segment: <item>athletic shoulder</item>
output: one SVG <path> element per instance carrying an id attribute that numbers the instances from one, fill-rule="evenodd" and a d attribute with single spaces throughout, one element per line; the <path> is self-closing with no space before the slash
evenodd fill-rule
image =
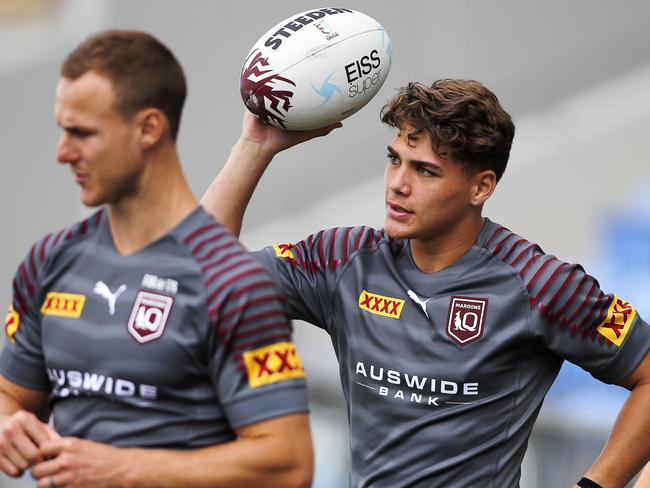
<path id="1" fill-rule="evenodd" d="M 187 250 L 197 265 L 205 296 L 208 318 L 224 340 L 234 340 L 235 334 L 239 339 L 246 336 L 248 327 L 257 324 L 258 328 L 267 327 L 269 336 L 278 334 L 278 339 L 290 340 L 290 332 L 284 308 L 281 304 L 286 300 L 277 290 L 267 271 L 243 246 L 230 231 L 199 207 L 191 217 L 176 232 L 177 238 Z M 256 318 L 246 321 L 241 319 L 246 315 L 256 314 Z M 259 324 L 259 318 L 269 318 L 261 327 Z"/>
<path id="2" fill-rule="evenodd" d="M 545 253 L 540 246 L 525 239 L 502 226 L 486 220 L 487 232 L 484 233 L 484 241 L 477 243 L 495 258 L 511 268 L 522 281 L 527 291 L 531 309 L 551 323 L 558 323 L 561 329 L 567 329 L 574 335 L 581 333 L 584 337 L 590 336 L 603 342 L 607 339 L 607 335 L 597 334 L 595 328 L 606 322 L 611 307 L 624 309 L 630 305 L 613 294 L 605 294 L 596 279 L 587 273 L 581 265 L 568 263 L 552 255 Z"/>
<path id="3" fill-rule="evenodd" d="M 34 243 L 18 267 L 14 281 L 14 291 L 20 304 L 22 295 L 34 295 L 38 283 L 51 263 L 73 246 L 83 240 L 98 229 L 104 214 L 104 208 L 98 210 L 88 217 L 72 225 L 46 235 Z"/>
<path id="4" fill-rule="evenodd" d="M 375 250 L 383 245 L 387 245 L 391 249 L 399 247 L 398 242 L 387 235 L 383 229 L 378 230 L 368 226 L 356 226 L 352 227 L 336 227 L 319 231 L 296 243 L 287 242 L 272 245 L 277 257 L 286 259 L 295 267 L 299 267 L 311 272 L 322 271 L 334 271 L 348 264 L 353 258 L 361 253 Z"/>

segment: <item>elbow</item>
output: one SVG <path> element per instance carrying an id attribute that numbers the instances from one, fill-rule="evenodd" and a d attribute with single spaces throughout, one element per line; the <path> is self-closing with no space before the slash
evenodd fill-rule
<path id="1" fill-rule="evenodd" d="M 282 485 L 286 488 L 308 488 L 312 486 L 313 478 L 313 469 L 301 468 L 292 470 L 292 472 L 287 474 L 286 479 L 286 483 Z"/>

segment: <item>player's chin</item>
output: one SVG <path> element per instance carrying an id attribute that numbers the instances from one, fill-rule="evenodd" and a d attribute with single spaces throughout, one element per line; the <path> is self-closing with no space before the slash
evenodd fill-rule
<path id="1" fill-rule="evenodd" d="M 413 229 L 403 223 L 397 222 L 389 218 L 386 218 L 384 224 L 384 231 L 391 237 L 397 239 L 409 239 L 413 238 Z"/>

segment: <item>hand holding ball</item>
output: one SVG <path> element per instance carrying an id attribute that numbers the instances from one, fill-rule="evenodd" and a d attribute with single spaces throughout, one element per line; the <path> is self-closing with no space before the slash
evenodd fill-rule
<path id="1" fill-rule="evenodd" d="M 378 91 L 387 77 L 391 65 L 392 47 L 388 34 L 378 22 L 363 13 L 345 8 L 321 8 L 300 13 L 286 19 L 272 28 L 257 41 L 249 53 L 243 65 L 240 80 L 240 91 L 246 107 L 266 123 L 288 130 L 304 130 L 320 128 L 333 124 L 355 113 L 368 103 Z"/>

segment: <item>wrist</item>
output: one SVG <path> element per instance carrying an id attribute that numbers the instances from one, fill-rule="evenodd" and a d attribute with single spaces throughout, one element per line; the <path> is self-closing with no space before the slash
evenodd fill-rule
<path id="1" fill-rule="evenodd" d="M 255 162 L 265 163 L 264 166 L 267 166 L 273 158 L 278 152 L 272 148 L 267 146 L 265 143 L 257 140 L 245 137 L 241 137 L 233 147 L 232 152 L 237 153 L 252 158 Z"/>

